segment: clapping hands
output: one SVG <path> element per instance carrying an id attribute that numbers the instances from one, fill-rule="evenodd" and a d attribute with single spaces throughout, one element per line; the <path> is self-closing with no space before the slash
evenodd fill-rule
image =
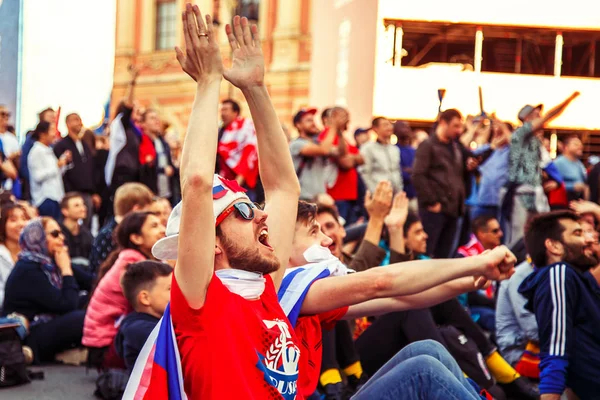
<path id="1" fill-rule="evenodd" d="M 250 26 L 247 18 L 234 17 L 232 26 L 226 25 L 226 33 L 233 53 L 232 66 L 228 69 L 224 69 L 221 55 L 211 16 L 207 14 L 203 17 L 197 5 L 192 5 L 188 3 L 182 15 L 185 44 L 185 51 L 177 47 L 175 48 L 177 59 L 184 71 L 198 83 L 210 82 L 224 77 L 235 86 L 243 90 L 255 86 L 262 86 L 264 82 L 264 60 L 257 25 Z"/>

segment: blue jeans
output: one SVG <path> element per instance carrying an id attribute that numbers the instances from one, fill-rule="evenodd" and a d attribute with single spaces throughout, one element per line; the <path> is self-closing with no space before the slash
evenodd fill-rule
<path id="1" fill-rule="evenodd" d="M 439 399 L 464 400 L 481 398 L 474 388 L 466 379 L 457 363 L 441 344 L 432 340 L 424 340 L 409 345 L 399 352 L 374 375 L 369 380 L 352 398 L 356 400 L 371 399 L 434 400 Z"/>
<path id="2" fill-rule="evenodd" d="M 346 222 L 346 226 L 349 226 L 355 223 L 359 219 L 360 209 L 358 201 L 354 200 L 341 200 L 335 202 L 339 214 Z"/>
<path id="3" fill-rule="evenodd" d="M 471 208 L 471 221 L 481 216 L 492 216 L 499 220 L 500 211 L 498 206 L 488 205 L 479 205 Z"/>

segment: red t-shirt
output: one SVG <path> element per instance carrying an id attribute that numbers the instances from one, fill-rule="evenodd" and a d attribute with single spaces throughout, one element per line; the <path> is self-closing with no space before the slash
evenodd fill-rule
<path id="1" fill-rule="evenodd" d="M 299 368 L 300 372 L 298 380 L 298 393 L 304 397 L 308 397 L 314 393 L 318 384 L 321 371 L 322 355 L 322 329 L 328 330 L 333 329 L 335 325 L 348 311 L 348 306 L 317 315 L 304 316 L 300 316 L 297 321 L 295 331 L 300 344 L 301 355 Z"/>
<path id="2" fill-rule="evenodd" d="M 358 200 L 358 174 L 356 168 L 352 168 L 348 170 L 343 170 L 338 168 L 338 173 L 336 182 L 332 187 L 327 189 L 328 194 L 336 201 L 349 200 Z M 347 144 L 349 154 L 359 154 L 358 148 L 348 143 Z M 329 128 L 326 128 L 319 136 L 319 141 L 324 140 Z M 338 138 L 336 135 L 332 145 L 337 146 L 338 142 Z"/>
<path id="3" fill-rule="evenodd" d="M 249 301 L 229 291 L 214 274 L 207 291 L 204 306 L 196 311 L 190 307 L 173 277 L 171 292 L 171 314 L 181 358 L 185 392 L 191 400 L 196 399 L 304 399 L 297 391 L 298 367 L 300 352 L 295 334 L 279 304 L 271 276 L 266 276 L 265 289 L 259 300 Z"/>

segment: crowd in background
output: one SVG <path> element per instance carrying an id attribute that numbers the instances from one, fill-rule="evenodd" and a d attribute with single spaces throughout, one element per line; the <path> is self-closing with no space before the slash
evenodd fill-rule
<path id="1" fill-rule="evenodd" d="M 523 377 L 539 380 L 540 341 L 534 313 L 525 309 L 526 300 L 517 288 L 534 270 L 524 242 L 525 224 L 533 215 L 568 208 L 585 217 L 597 241 L 600 164 L 595 156 L 583 161 L 583 143 L 577 135 L 563 137 L 557 158 L 550 157 L 549 140 L 544 137 L 544 126 L 563 111 L 578 96 L 578 92 L 545 113 L 542 106 L 525 105 L 519 113 L 519 127 L 497 119 L 494 115 L 464 116 L 456 109 L 442 111 L 430 131 L 414 130 L 405 122 L 375 117 L 370 126 L 348 133 L 351 111 L 337 106 L 320 111 L 310 107 L 299 110 L 292 121 L 297 133 L 288 143 L 301 189 L 301 199 L 318 205 L 317 218 L 324 233 L 332 239 L 329 248 L 337 258 L 351 260 L 362 242 L 381 265 L 414 259 L 472 257 L 506 243 L 521 263 L 512 279 L 429 308 L 359 319 L 350 324 L 342 321 L 323 334 L 323 363 L 319 385 L 325 398 L 336 399 L 346 397 L 401 349 L 417 340 L 432 339 L 445 345 L 466 373 L 496 398 L 539 398 L 534 386 Z M 137 74 L 133 69 L 128 95 L 119 107 L 109 135 L 97 135 L 84 128 L 80 117 L 74 113 L 65 116 L 66 134 L 57 133 L 57 113 L 50 108 L 39 113 L 39 124 L 19 142 L 9 124 L 11 114 L 0 106 L 0 166 L 3 191 L 0 198 L 0 302 L 5 321 L 20 321 L 25 354 L 33 363 L 79 360 L 100 370 L 131 369 L 145 341 L 163 313 L 169 298 L 171 267 L 154 260 L 151 249 L 164 235 L 171 209 L 181 200 L 179 173 L 181 141 L 167 135 L 158 111 L 135 106 L 134 91 Z M 264 202 L 253 122 L 233 99 L 222 103 L 216 172 L 243 187 L 254 202 Z M 394 207 L 393 197 L 403 192 L 407 200 L 400 247 L 393 241 L 386 221 Z"/>

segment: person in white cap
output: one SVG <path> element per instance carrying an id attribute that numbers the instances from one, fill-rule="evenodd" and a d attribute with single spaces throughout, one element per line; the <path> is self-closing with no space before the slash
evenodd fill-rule
<path id="1" fill-rule="evenodd" d="M 205 24 L 198 8 L 187 4 L 183 19 L 186 52 L 176 49 L 178 60 L 184 69 L 198 84 L 182 154 L 181 169 L 182 202 L 175 207 L 168 221 L 166 238 L 156 243 L 152 252 L 157 259 L 176 260 L 169 311 L 180 359 L 184 391 L 190 399 L 304 399 L 298 389 L 300 346 L 294 330 L 279 303 L 277 295 L 292 249 L 300 188 L 285 138 L 264 84 L 264 63 L 257 28 L 236 16 L 233 20 L 233 29 L 228 25 L 226 29 L 233 52 L 232 68 L 224 71 L 218 43 L 214 34 L 211 17 L 207 15 Z M 252 204 L 237 183 L 213 175 L 217 143 L 217 116 L 220 84 L 223 76 L 242 91 L 248 103 L 256 127 L 260 169 L 266 196 L 265 211 Z M 453 380 L 462 375 L 446 353 L 437 356 L 449 365 L 425 363 L 428 376 L 439 370 Z M 475 390 L 456 380 L 457 393 L 467 392 L 477 399 Z M 417 351 L 404 352 L 406 358 L 418 356 Z M 447 387 L 438 385 L 439 390 L 452 391 Z M 423 364 L 421 360 L 414 360 L 415 366 Z M 499 264 L 490 262 L 490 270 Z M 415 283 L 417 292 L 423 284 Z M 396 284 L 401 276 L 393 277 Z M 331 310 L 339 305 L 329 304 Z M 455 398 L 468 398 L 457 394 Z"/>
<path id="2" fill-rule="evenodd" d="M 295 334 L 278 302 L 276 289 L 280 284 L 285 270 L 278 267 L 287 264 L 293 237 L 297 206 L 300 190 L 285 137 L 264 83 L 264 59 L 257 29 L 249 26 L 247 19 L 235 16 L 232 29 L 228 24 L 226 29 L 233 52 L 232 68 L 224 70 L 217 37 L 209 14 L 203 18 L 197 6 L 187 4 L 183 17 L 186 51 L 176 48 L 177 58 L 185 72 L 197 82 L 197 90 L 184 143 L 181 164 L 182 202 L 175 207 L 169 220 L 166 238 L 155 245 L 153 253 L 158 259 L 169 260 L 177 259 L 172 286 L 170 312 L 180 356 L 185 391 L 190 399 L 296 398 L 299 352 Z M 259 165 L 267 203 L 264 211 L 254 205 L 235 181 L 229 181 L 213 175 L 217 148 L 219 91 L 223 76 L 242 91 L 247 101 L 256 129 L 260 161 Z"/>

